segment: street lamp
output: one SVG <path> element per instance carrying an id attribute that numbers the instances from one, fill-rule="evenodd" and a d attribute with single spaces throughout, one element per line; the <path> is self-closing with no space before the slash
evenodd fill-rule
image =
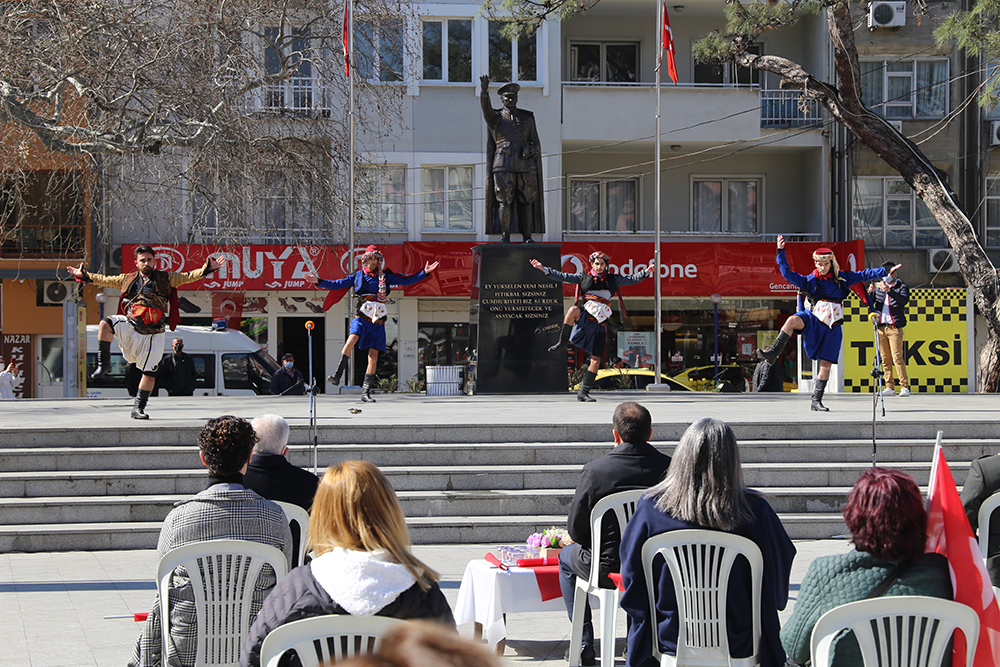
<path id="1" fill-rule="evenodd" d="M 104 316 L 104 307 L 107 300 L 107 296 L 102 290 L 95 295 L 95 299 L 99 305 L 99 320 L 103 320 Z"/>
<path id="2" fill-rule="evenodd" d="M 713 305 L 714 317 L 714 352 L 713 356 L 715 368 L 713 383 L 713 385 L 718 381 L 719 369 L 718 333 L 718 306 L 722 299 L 721 295 L 717 293 L 713 293 L 711 296 L 711 300 Z"/>

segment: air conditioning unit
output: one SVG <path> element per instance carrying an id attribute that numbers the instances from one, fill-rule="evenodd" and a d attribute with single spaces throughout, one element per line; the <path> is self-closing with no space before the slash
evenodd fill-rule
<path id="1" fill-rule="evenodd" d="M 868 16 L 868 25 L 869 29 L 888 27 L 900 27 L 905 25 L 906 11 L 906 2 L 872 2 L 869 7 Z"/>
<path id="2" fill-rule="evenodd" d="M 990 146 L 996 146 L 1000 145 L 1000 121 L 992 121 L 990 124 Z"/>
<path id="3" fill-rule="evenodd" d="M 955 254 L 953 249 L 930 249 L 927 256 L 928 262 L 928 273 L 932 274 L 941 273 L 957 273 L 959 268 Z"/>
<path id="4" fill-rule="evenodd" d="M 121 271 L 122 263 L 122 250 L 121 246 L 116 246 L 111 252 L 109 260 L 109 268 L 112 273 Z"/>
<path id="5" fill-rule="evenodd" d="M 49 305 L 60 305 L 72 296 L 76 285 L 76 281 L 38 281 L 42 304 Z"/>

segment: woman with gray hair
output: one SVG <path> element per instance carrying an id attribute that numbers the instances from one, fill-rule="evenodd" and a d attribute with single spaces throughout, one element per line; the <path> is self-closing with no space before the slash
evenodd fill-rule
<path id="1" fill-rule="evenodd" d="M 779 667 L 785 663 L 785 654 L 780 643 L 778 611 L 787 604 L 790 571 L 795 549 L 774 511 L 762 496 L 744 486 L 739 451 L 734 433 L 725 422 L 705 417 L 692 424 L 681 437 L 664 480 L 642 498 L 624 532 L 620 550 L 624 587 L 620 605 L 631 617 L 627 663 L 629 667 L 655 667 L 658 663 L 652 656 L 652 632 L 656 632 L 662 653 L 676 654 L 678 631 L 677 604 L 671 575 L 662 560 L 655 561 L 657 619 L 650 618 L 646 581 L 641 562 L 642 547 L 648 538 L 668 531 L 693 528 L 725 531 L 751 539 L 761 549 L 764 565 L 761 604 L 762 636 L 758 647 L 761 667 Z M 752 654 L 752 617 L 747 611 L 751 604 L 749 564 L 743 559 L 737 559 L 731 575 L 727 602 L 730 655 L 743 658 Z"/>

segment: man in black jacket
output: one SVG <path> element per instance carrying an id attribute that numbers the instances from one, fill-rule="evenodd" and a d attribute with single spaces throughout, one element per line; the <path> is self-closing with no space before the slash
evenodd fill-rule
<path id="1" fill-rule="evenodd" d="M 617 407 L 613 416 L 615 449 L 584 466 L 568 516 L 568 531 L 575 543 L 563 549 L 559 554 L 560 584 L 567 611 L 572 621 L 576 577 L 589 579 L 592 559 L 591 511 L 598 501 L 609 495 L 620 491 L 649 488 L 662 480 L 670 463 L 670 457 L 660 452 L 648 442 L 652 435 L 651 416 L 647 409 L 635 402 L 624 402 Z M 600 568 L 602 587 L 612 588 L 613 584 L 606 574 L 620 571 L 619 548 L 621 537 L 615 520 L 603 524 L 608 527 L 601 539 Z M 596 659 L 591 611 L 588 603 L 585 607 L 581 659 L 582 666 L 596 665 Z"/>
<path id="2" fill-rule="evenodd" d="M 160 375 L 164 386 L 170 396 L 193 396 L 196 383 L 196 375 L 193 357 L 183 352 L 184 346 L 183 339 L 175 338 L 172 342 L 172 354 L 166 356 L 161 363 Z"/>
<path id="3" fill-rule="evenodd" d="M 982 555 L 986 558 L 986 567 L 994 586 L 1000 585 L 1000 512 L 993 512 L 989 526 L 978 526 L 979 510 L 984 501 L 1000 489 L 1000 455 L 987 455 L 972 461 L 961 492 L 961 498 L 973 532 L 987 530 L 989 534 L 986 553 Z"/>
<path id="4" fill-rule="evenodd" d="M 869 285 L 868 290 L 871 310 L 878 314 L 877 335 L 885 383 L 884 395 L 895 395 L 893 372 L 894 368 L 901 387 L 899 397 L 910 396 L 909 382 L 906 370 L 905 362 L 903 329 L 906 325 L 905 309 L 909 298 L 909 288 L 903 281 L 890 274 L 886 279 Z M 886 267 L 894 263 L 890 261 L 882 265 Z"/>
<path id="5" fill-rule="evenodd" d="M 291 353 L 287 353 L 282 356 L 282 368 L 275 372 L 270 383 L 270 390 L 272 395 L 303 395 L 305 392 L 305 385 L 303 376 L 301 372 L 294 368 L 294 357 Z"/>

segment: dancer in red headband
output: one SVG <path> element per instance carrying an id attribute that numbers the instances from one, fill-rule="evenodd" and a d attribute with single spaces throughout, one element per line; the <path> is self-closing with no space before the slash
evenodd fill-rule
<path id="1" fill-rule="evenodd" d="M 785 242 L 782 234 L 777 239 L 777 264 L 783 277 L 798 288 L 798 312 L 787 319 L 773 344 L 764 350 L 758 349 L 758 357 L 773 365 L 793 333 L 801 333 L 806 354 L 809 358 L 819 360 L 819 369 L 815 379 L 811 405 L 812 411 L 830 411 L 822 403 L 832 364 L 838 362 L 843 338 L 842 328 L 843 320 L 842 302 L 849 294 L 851 285 L 895 275 L 901 265 L 897 265 L 888 270 L 882 267 L 855 272 L 840 270 L 832 249 L 820 248 L 813 252 L 815 269 L 809 276 L 791 271 L 784 250 Z"/>
<path id="2" fill-rule="evenodd" d="M 362 269 L 353 274 L 337 280 L 323 280 L 313 273 L 304 274 L 307 282 L 329 290 L 339 290 L 353 287 L 357 300 L 357 315 L 351 322 L 348 338 L 342 350 L 342 358 L 335 374 L 328 379 L 333 384 L 337 384 L 348 367 L 350 355 L 355 346 L 368 350 L 368 359 L 362 394 L 362 402 L 375 402 L 370 393 L 375 376 L 378 354 L 386 350 L 385 321 L 387 316 L 386 301 L 392 285 L 404 286 L 416 283 L 428 277 L 438 267 L 438 262 L 426 263 L 423 270 L 413 275 L 397 274 L 385 268 L 383 254 L 373 245 L 369 245 L 361 258 Z"/>

